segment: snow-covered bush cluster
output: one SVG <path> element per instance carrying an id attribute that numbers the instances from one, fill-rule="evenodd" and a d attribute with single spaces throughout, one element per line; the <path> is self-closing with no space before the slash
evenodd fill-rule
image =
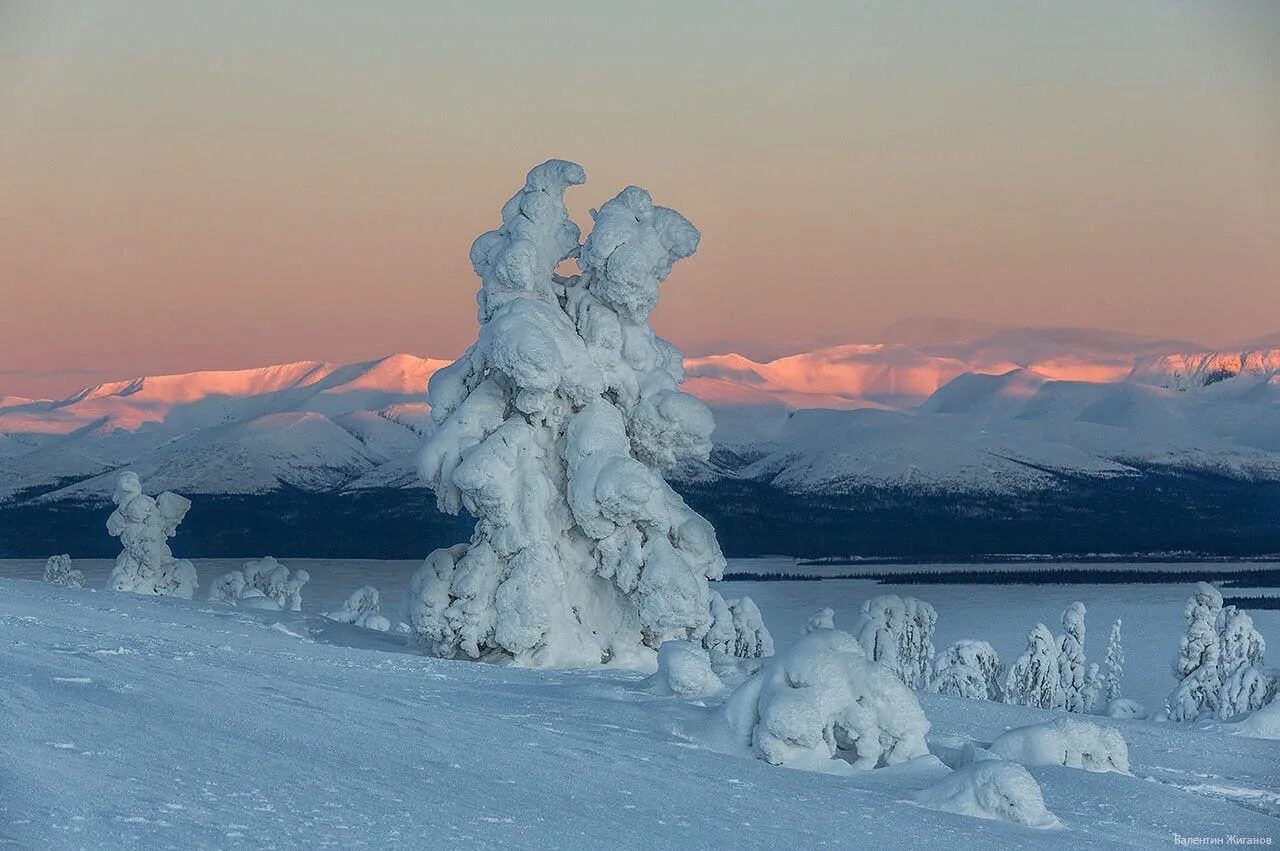
<path id="1" fill-rule="evenodd" d="M 711 625 L 701 641 L 713 657 L 758 658 L 774 655 L 774 641 L 765 624 L 760 610 L 749 596 L 727 601 L 716 591 L 710 591 Z"/>
<path id="2" fill-rule="evenodd" d="M 409 610 L 413 645 L 437 656 L 506 659 L 533 665 L 620 663 L 652 665 L 655 651 L 665 640 L 702 640 L 712 626 L 710 581 L 721 577 L 725 562 L 712 528 L 667 485 L 661 474 L 684 459 L 708 457 L 713 421 L 704 404 L 677 389 L 684 377 L 681 353 L 654 334 L 647 321 L 673 263 L 694 253 L 700 237 L 696 228 L 676 211 L 654 205 L 646 190 L 629 186 L 593 214 L 595 226 L 585 241 L 565 210 L 564 191 L 586 180 L 581 166 L 553 159 L 530 170 L 525 186 L 502 207 L 502 226 L 477 238 L 471 250 L 472 265 L 480 279 L 478 340 L 454 364 L 433 374 L 428 388 L 433 426 L 420 458 L 420 470 L 446 513 L 470 512 L 478 521 L 470 543 L 433 552 L 413 581 Z M 576 259 L 580 275 L 561 276 L 555 270 L 567 259 Z"/>
<path id="3" fill-rule="evenodd" d="M 301 588 L 310 578 L 308 572 L 302 569 L 294 570 L 291 576 L 289 569 L 271 556 L 259 560 L 246 562 L 241 570 L 230 571 L 217 579 L 210 587 L 208 598 L 211 602 L 219 602 L 259 609 L 287 611 L 301 611 Z"/>
<path id="4" fill-rule="evenodd" d="M 1221 593 L 1209 583 L 1200 582 L 1185 607 L 1187 629 L 1174 662 L 1174 672 L 1178 685 L 1168 699 L 1167 712 L 1171 720 L 1188 721 L 1209 717 L 1225 719 L 1261 708 L 1276 698 L 1278 678 L 1264 667 L 1265 640 L 1255 628 L 1249 615 L 1233 606 L 1224 607 Z"/>
<path id="5" fill-rule="evenodd" d="M 172 492 L 165 492 L 154 498 L 144 494 L 138 477 L 135 473 L 127 471 L 120 474 L 113 497 L 116 508 L 107 520 L 107 532 L 120 539 L 123 549 L 110 576 L 109 585 L 114 590 L 162 596 L 175 596 L 191 599 L 197 587 L 196 570 L 190 561 L 175 559 L 167 542 L 185 517 L 191 505 L 188 499 Z"/>
<path id="6" fill-rule="evenodd" d="M 913 692 L 884 667 L 868 659 L 860 643 L 846 632 L 822 628 L 803 637 L 791 648 L 768 661 L 763 668 L 739 686 L 720 708 L 725 723 L 740 746 L 749 747 L 756 756 L 775 765 L 818 768 L 833 757 L 841 757 L 857 768 L 868 769 L 899 763 L 927 753 L 925 736 L 930 726 Z"/>
<path id="7" fill-rule="evenodd" d="M 997 738 L 989 747 L 989 751 L 998 757 L 1025 765 L 1061 765 L 1096 772 L 1130 772 L 1127 744 L 1116 730 L 1079 719 L 1068 717 L 1060 717 L 1048 722 L 1009 730 Z"/>
<path id="8" fill-rule="evenodd" d="M 1103 685 L 1098 666 L 1087 664 L 1084 652 L 1086 610 L 1082 602 L 1072 602 L 1062 614 L 1064 634 L 1056 638 L 1045 624 L 1038 624 L 1028 636 L 1026 650 L 1009 668 L 1004 687 L 1005 701 L 1009 703 L 1080 713 L 1092 711 L 1097 703 Z M 1118 689 L 1119 670 L 1115 674 Z"/>
<path id="9" fill-rule="evenodd" d="M 80 589 L 84 584 L 84 577 L 81 571 L 72 567 L 72 560 L 68 554 L 50 556 L 46 562 L 43 575 L 43 581 L 50 584 Z"/>
<path id="10" fill-rule="evenodd" d="M 933 636 L 937 620 L 936 610 L 928 603 L 912 597 L 901 598 L 896 595 L 881 595 L 865 601 L 862 607 L 862 617 L 856 633 L 859 642 L 869 657 L 894 673 L 910 688 L 917 689 L 927 685 L 934 654 Z"/>
<path id="11" fill-rule="evenodd" d="M 391 627 L 390 621 L 380 613 L 380 596 L 375 587 L 365 585 L 350 594 L 338 610 L 325 613 L 325 617 L 336 622 L 355 625 L 364 628 L 387 633 Z"/>
<path id="12" fill-rule="evenodd" d="M 988 642 L 975 640 L 959 640 L 948 647 L 935 658 L 929 686 L 933 692 L 950 696 L 993 701 L 999 701 L 1003 698 L 1001 682 L 1003 671 L 998 655 Z"/>
<path id="13" fill-rule="evenodd" d="M 928 808 L 976 818 L 1007 821 L 1029 827 L 1042 829 L 1060 827 L 1061 821 L 1046 808 L 1039 785 L 1026 769 L 1019 764 L 999 759 L 983 759 L 959 768 L 917 794 L 916 801 Z"/>

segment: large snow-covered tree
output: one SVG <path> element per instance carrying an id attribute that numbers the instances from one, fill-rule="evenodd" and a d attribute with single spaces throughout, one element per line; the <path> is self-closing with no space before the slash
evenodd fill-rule
<path id="1" fill-rule="evenodd" d="M 714 422 L 704 404 L 677 389 L 684 377 L 681 353 L 654 334 L 647 320 L 673 263 L 694 253 L 701 237 L 695 226 L 674 210 L 655 205 L 646 190 L 629 186 L 594 213 L 594 228 L 583 244 L 563 202 L 566 188 L 585 182 L 585 170 L 573 163 L 553 159 L 530 170 L 525 186 L 502 207 L 502 225 L 475 240 L 470 259 L 483 284 L 478 295 L 479 337 L 461 358 L 432 377 L 429 388 L 433 425 L 419 464 L 443 512 L 469 511 L 478 521 L 469 543 L 433 552 L 413 580 L 408 610 L 416 646 L 435 655 L 510 660 L 535 666 L 616 663 L 653 666 L 655 650 L 666 640 L 702 640 L 711 625 L 709 581 L 721 577 L 725 562 L 710 524 L 686 505 L 661 475 L 683 459 L 707 457 Z M 565 276 L 556 270 L 575 257 L 580 274 Z"/>
<path id="2" fill-rule="evenodd" d="M 1064 702 L 1056 642 L 1052 633 L 1044 624 L 1038 624 L 1028 636 L 1026 650 L 1009 669 L 1005 685 L 1005 702 L 1041 708 L 1062 708 Z"/>
<path id="3" fill-rule="evenodd" d="M 153 498 L 143 493 L 139 478 L 134 472 L 126 471 L 120 474 L 113 497 L 116 508 L 107 520 L 107 533 L 120 539 L 122 547 L 109 580 L 109 587 L 115 590 L 162 596 L 192 597 L 197 587 L 196 570 L 190 561 L 175 558 L 167 542 L 175 533 L 191 506 L 191 501 L 177 494 L 166 491 Z"/>
<path id="4" fill-rule="evenodd" d="M 1088 673 L 1084 649 L 1086 608 L 1082 602 L 1077 601 L 1068 605 L 1060 618 L 1065 632 L 1057 640 L 1059 675 L 1062 708 L 1072 712 L 1083 712 L 1086 708 L 1086 677 Z"/>
<path id="5" fill-rule="evenodd" d="M 1173 668 L 1178 684 L 1168 701 L 1168 715 L 1173 720 L 1194 720 L 1201 715 L 1217 711 L 1220 687 L 1218 618 L 1222 610 L 1223 602 L 1220 592 L 1209 583 L 1199 582 L 1184 611 L 1188 629 L 1180 642 L 1179 653 L 1175 659 Z"/>
<path id="6" fill-rule="evenodd" d="M 911 597 L 902 598 L 893 594 L 874 597 L 864 602 L 856 636 L 869 657 L 891 671 L 912 689 L 926 687 L 935 650 L 932 640 L 937 622 L 937 611 L 927 602 Z"/>
<path id="7" fill-rule="evenodd" d="M 963 639 L 952 644 L 935 657 L 929 689 L 938 694 L 965 698 L 998 701 L 1002 700 L 1002 683 L 1003 669 L 997 653 L 991 645 L 984 641 Z"/>

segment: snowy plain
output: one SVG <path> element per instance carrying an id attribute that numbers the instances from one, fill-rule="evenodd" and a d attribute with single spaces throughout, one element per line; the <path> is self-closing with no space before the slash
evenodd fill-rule
<path id="1" fill-rule="evenodd" d="M 652 695 L 641 686 L 642 674 L 619 670 L 541 671 L 430 659 L 406 653 L 403 637 L 325 621 L 321 616 L 361 584 L 375 585 L 394 624 L 415 562 L 285 560 L 310 572 L 301 613 L 265 612 L 103 591 L 110 562 L 78 561 L 89 589 L 73 590 L 39 583 L 43 562 L 0 560 L 0 627 L 6 636 L 0 678 L 0 844 L 18 848 L 423 847 L 692 848 L 925 847 L 1174 847 L 1176 837 L 1280 837 L 1280 741 L 1242 737 L 1214 725 L 1106 720 L 1127 739 L 1133 775 L 1095 774 L 1063 767 L 1030 768 L 1061 828 L 1038 830 L 929 810 L 914 801 L 919 791 L 948 773 L 943 763 L 969 742 L 982 747 L 1010 728 L 1055 717 L 1061 713 L 921 694 L 934 755 L 895 767 L 843 777 L 774 767 L 724 746 L 714 726 L 719 695 L 699 702 Z M 1177 646 L 1189 583 L 1154 585 L 879 585 L 869 580 L 725 582 L 725 595 L 751 594 L 783 650 L 799 638 L 801 626 L 822 605 L 836 609 L 836 627 L 850 626 L 862 599 L 887 592 L 919 596 L 938 609 L 937 647 L 959 638 L 984 638 L 1011 662 L 1036 621 L 1055 626 L 1065 604 L 1080 599 L 1088 608 L 1087 654 L 1101 662 L 1108 627 L 1118 614 L 1125 622 L 1125 694 L 1155 709 L 1173 685 L 1169 664 Z M 767 574 L 792 564 L 784 559 L 732 561 L 729 572 Z M 195 560 L 203 588 L 241 560 Z M 1280 611 L 1255 611 L 1258 630 L 1280 647 Z"/>

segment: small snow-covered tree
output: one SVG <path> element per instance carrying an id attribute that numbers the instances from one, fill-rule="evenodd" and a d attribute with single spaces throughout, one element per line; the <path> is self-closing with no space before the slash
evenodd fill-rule
<path id="1" fill-rule="evenodd" d="M 123 549 L 117 559 L 108 584 L 114 590 L 153 595 L 191 598 L 197 587 L 196 570 L 190 561 L 175 559 L 167 542 L 175 533 L 191 506 L 190 500 L 171 492 L 165 492 L 154 498 L 144 495 L 138 475 L 127 470 L 120 474 L 113 497 L 116 508 L 107 520 L 107 533 L 120 539 Z"/>
<path id="2" fill-rule="evenodd" d="M 391 623 L 387 618 L 380 614 L 380 596 L 376 588 L 367 585 L 359 588 L 346 599 L 340 609 L 325 613 L 325 617 L 336 622 L 355 625 L 364 628 L 382 632 L 390 631 Z"/>
<path id="3" fill-rule="evenodd" d="M 928 603 L 911 597 L 901 598 L 896 595 L 881 595 L 865 601 L 862 607 L 862 619 L 856 636 L 870 658 L 889 669 L 911 688 L 922 688 L 926 686 L 935 650 L 932 641 L 937 619 L 936 610 Z"/>
<path id="4" fill-rule="evenodd" d="M 815 768 L 834 756 L 845 759 L 857 768 L 870 769 L 899 763 L 928 753 L 925 736 L 930 726 L 914 693 L 889 671 L 867 659 L 860 644 L 844 631 L 822 629 L 805 636 L 736 688 L 720 709 L 720 717 L 740 744 L 771 764 Z"/>
<path id="5" fill-rule="evenodd" d="M 1174 721 L 1195 720 L 1202 715 L 1217 712 L 1220 688 L 1219 652 L 1220 648 L 1219 622 L 1223 601 L 1217 589 L 1205 582 L 1199 582 L 1184 611 L 1188 629 L 1180 642 L 1179 652 L 1174 662 L 1174 674 L 1179 682 L 1168 701 L 1168 715 Z"/>
<path id="6" fill-rule="evenodd" d="M 1059 675 L 1059 685 L 1062 696 L 1062 708 L 1072 712 L 1083 712 L 1086 708 L 1086 677 L 1088 672 L 1084 650 L 1086 608 L 1082 602 L 1077 601 L 1072 603 L 1064 610 L 1061 620 L 1065 633 L 1057 639 Z"/>
<path id="7" fill-rule="evenodd" d="M 609 662 L 650 666 L 664 640 L 702 640 L 712 624 L 709 581 L 721 577 L 725 562 L 711 525 L 686 505 L 660 475 L 683 459 L 708 457 L 713 421 L 704 404 L 677 389 L 684 377 L 681 353 L 655 335 L 647 321 L 673 263 L 694 253 L 700 239 L 697 229 L 676 211 L 655 205 L 645 190 L 629 186 L 594 213 L 595 226 L 583 244 L 563 202 L 566 188 L 585 182 L 585 170 L 573 163 L 553 159 L 530 170 L 524 187 L 503 206 L 501 227 L 476 239 L 470 257 L 480 279 L 478 340 L 459 360 L 431 376 L 429 394 L 433 426 L 420 459 L 420 472 L 435 492 L 439 509 L 454 514 L 464 508 L 478 519 L 470 544 L 435 551 L 414 578 L 409 605 L 411 644 L 437 656 L 506 659 L 529 665 L 570 665 Z M 556 267 L 574 257 L 581 274 L 562 277 Z"/>
<path id="8" fill-rule="evenodd" d="M 1224 719 L 1256 710 L 1270 702 L 1276 695 L 1276 679 L 1264 666 L 1265 641 L 1262 635 L 1255 629 L 1250 615 L 1234 606 L 1227 606 L 1220 612 L 1217 627 L 1220 638 L 1218 658 L 1220 688 L 1217 708 L 1218 718 Z"/>
<path id="9" fill-rule="evenodd" d="M 1111 628 L 1105 660 L 1105 672 L 1102 692 L 1104 700 L 1108 705 L 1120 697 L 1122 692 L 1122 682 L 1124 667 L 1124 656 L 1121 633 L 1122 625 L 1122 619 L 1117 617 Z"/>
<path id="10" fill-rule="evenodd" d="M 72 568 L 72 560 L 68 554 L 50 556 L 46 562 L 43 575 L 43 581 L 50 584 L 80 589 L 84 584 L 84 576 L 80 570 Z"/>
<path id="11" fill-rule="evenodd" d="M 813 614 L 802 629 L 802 635 L 806 635 L 820 629 L 834 629 L 834 610 L 829 607 L 824 607 Z"/>
<path id="12" fill-rule="evenodd" d="M 1057 644 L 1050 630 L 1043 624 L 1038 624 L 1029 635 L 1026 649 L 1010 668 L 1005 682 L 1005 702 L 1015 704 L 1041 708 L 1062 708 L 1064 703 L 1058 661 Z"/>
<path id="13" fill-rule="evenodd" d="M 1003 669 L 997 653 L 991 645 L 984 641 L 966 639 L 954 642 L 935 657 L 929 688 L 936 693 L 949 696 L 996 701 L 1001 700 Z"/>

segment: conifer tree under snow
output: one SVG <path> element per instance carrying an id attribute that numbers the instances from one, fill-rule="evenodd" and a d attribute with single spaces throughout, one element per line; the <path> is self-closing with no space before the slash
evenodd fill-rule
<path id="1" fill-rule="evenodd" d="M 1108 706 L 1113 701 L 1121 697 L 1124 666 L 1124 656 L 1121 633 L 1122 627 L 1122 618 L 1117 618 L 1112 625 L 1109 637 L 1105 660 L 1105 674 L 1103 684 L 1103 697 Z"/>
<path id="2" fill-rule="evenodd" d="M 1202 715 L 1217 712 L 1220 682 L 1218 659 L 1219 646 L 1218 617 L 1222 610 L 1222 598 L 1217 589 L 1207 583 L 1199 582 L 1184 609 L 1188 629 L 1180 642 L 1179 652 L 1174 662 L 1174 673 L 1179 682 L 1168 702 L 1168 715 L 1173 720 L 1194 720 Z"/>
<path id="3" fill-rule="evenodd" d="M 108 586 L 114 590 L 161 596 L 175 596 L 191 599 L 197 587 L 196 570 L 190 561 L 175 559 L 166 540 L 174 535 L 190 508 L 191 501 L 170 491 L 153 498 L 143 493 L 139 478 L 135 473 L 127 471 L 120 474 L 113 497 L 116 508 L 107 520 L 107 533 L 119 538 L 123 549 L 117 558 Z"/>
<path id="4" fill-rule="evenodd" d="M 419 466 L 444 512 L 466 510 L 478 519 L 470 543 L 433 552 L 413 581 L 408 609 L 414 645 L 437 656 L 507 659 L 536 666 L 610 663 L 653 665 L 655 650 L 666 640 L 702 640 L 711 625 L 709 581 L 721 577 L 725 562 L 712 528 L 669 487 L 660 474 L 683 460 L 708 457 L 713 420 L 705 405 L 677 388 L 684 378 L 681 354 L 652 331 L 647 320 L 674 262 L 694 254 L 701 236 L 677 211 L 654 205 L 646 190 L 629 186 L 594 213 L 595 226 L 583 244 L 563 202 L 566 188 L 586 181 L 582 167 L 555 159 L 531 169 L 524 187 L 503 206 L 501 227 L 478 237 L 471 250 L 472 265 L 481 279 L 478 340 L 456 362 L 432 375 L 429 391 L 433 424 Z M 558 265 L 575 257 L 580 275 L 557 275 Z"/>
<path id="5" fill-rule="evenodd" d="M 967 698 L 997 701 L 1001 700 L 1003 691 L 1001 681 L 1003 670 L 997 653 L 988 642 L 977 640 L 960 640 L 947 647 L 935 658 L 929 685 L 931 691 L 944 695 Z"/>
<path id="6" fill-rule="evenodd" d="M 926 686 L 934 653 L 933 636 L 937 619 L 936 610 L 928 603 L 912 597 L 901 598 L 896 595 L 881 595 L 865 601 L 862 607 L 862 617 L 856 636 L 869 657 L 894 673 L 910 688 L 922 688 Z"/>
<path id="7" fill-rule="evenodd" d="M 1041 708 L 1061 708 L 1062 694 L 1056 642 L 1050 630 L 1043 624 L 1037 624 L 1028 637 L 1026 649 L 1010 668 L 1005 682 L 1005 702 Z"/>

